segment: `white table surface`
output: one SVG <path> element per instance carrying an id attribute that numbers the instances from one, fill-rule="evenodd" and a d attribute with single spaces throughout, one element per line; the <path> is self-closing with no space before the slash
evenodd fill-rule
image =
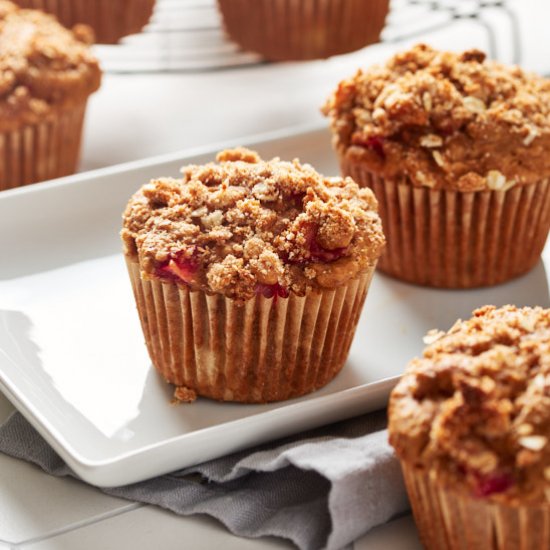
<path id="1" fill-rule="evenodd" d="M 244 136 L 321 121 L 319 107 L 338 80 L 352 73 L 360 66 L 385 58 L 393 51 L 407 45 L 403 43 L 395 46 L 381 45 L 327 61 L 283 64 L 199 74 L 106 75 L 101 90 L 92 97 L 87 116 L 81 170 L 88 170 L 155 155 L 231 140 L 238 144 Z M 38 550 L 78 549 L 83 550 L 131 549 L 142 550 L 158 547 L 167 550 L 181 548 L 208 549 L 223 545 L 225 550 L 256 548 L 289 548 L 291 544 L 279 539 L 244 539 L 233 536 L 217 522 L 205 516 L 180 517 L 151 506 L 137 504 L 104 495 L 99 490 L 70 479 L 54 478 L 23 462 L 0 454 L 0 550 L 19 548 Z M 530 69 L 545 72 L 550 69 L 548 58 L 550 40 L 546 39 L 547 16 L 550 12 L 546 0 L 517 0 L 511 4 L 519 11 L 524 56 L 521 64 Z M 406 516 L 371 531 L 354 543 L 353 550 L 413 550 L 421 548 L 412 519 Z M 424 39 L 437 47 L 456 49 L 471 47 L 486 48 L 486 35 L 478 25 L 459 23 L 454 28 L 429 35 Z M 7 399 L 0 395 L 0 423 L 14 409 Z M 501 56 L 508 62 L 505 45 Z"/>

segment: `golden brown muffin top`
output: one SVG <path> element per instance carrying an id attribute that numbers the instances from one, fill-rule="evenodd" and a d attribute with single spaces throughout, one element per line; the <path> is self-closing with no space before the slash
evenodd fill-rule
<path id="1" fill-rule="evenodd" d="M 216 163 L 182 168 L 183 179 L 161 178 L 146 184 L 131 198 L 125 211 L 122 235 L 126 254 L 139 261 L 143 276 L 173 280 L 194 290 L 199 289 L 243 300 L 260 293 L 267 297 L 276 296 L 286 297 L 290 291 L 302 296 L 308 287 L 334 288 L 372 267 L 382 251 L 384 239 L 377 210 L 377 202 L 370 190 L 359 188 L 351 178 L 324 178 L 309 165 L 275 159 L 264 162 L 256 152 L 241 148 L 219 152 Z"/>
<path id="2" fill-rule="evenodd" d="M 0 0 L 0 130 L 9 130 L 27 123 L 33 123 L 43 119 L 58 108 L 80 102 L 99 87 L 101 74 L 98 63 L 87 45 L 92 35 L 88 27 L 80 26 L 71 31 L 61 26 L 53 16 L 45 14 L 37 10 L 24 10 L 5 0 Z"/>
<path id="3" fill-rule="evenodd" d="M 467 191 L 490 189 L 505 190 L 516 184 L 524 185 L 550 176 L 550 156 L 546 154 L 550 145 L 550 81 L 523 71 L 516 66 L 507 66 L 485 59 L 485 54 L 477 50 L 470 50 L 459 54 L 439 51 L 422 44 L 394 56 L 384 65 L 358 71 L 353 77 L 340 83 L 323 108 L 323 112 L 330 117 L 335 146 L 340 155 L 354 162 L 363 163 L 368 170 L 384 177 L 407 181 L 416 186 Z"/>
<path id="4" fill-rule="evenodd" d="M 550 309 L 508 306 L 497 309 L 491 305 L 475 310 L 471 319 L 457 322 L 447 333 L 432 331 L 425 339 L 430 344 L 424 349 L 423 357 L 412 360 L 390 398 L 389 413 L 390 441 L 400 458 L 409 463 L 436 473 L 440 481 L 478 496 L 511 503 L 517 500 L 550 504 Z"/>

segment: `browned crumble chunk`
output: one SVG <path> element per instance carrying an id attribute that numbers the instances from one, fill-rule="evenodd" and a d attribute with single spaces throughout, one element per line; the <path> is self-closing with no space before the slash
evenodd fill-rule
<path id="1" fill-rule="evenodd" d="M 191 389 L 184 386 L 177 386 L 174 391 L 173 398 L 173 404 L 192 403 L 196 401 L 197 395 L 195 391 Z"/>

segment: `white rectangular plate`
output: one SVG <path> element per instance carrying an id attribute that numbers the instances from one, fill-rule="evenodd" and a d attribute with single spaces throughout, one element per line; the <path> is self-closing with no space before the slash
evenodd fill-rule
<path id="1" fill-rule="evenodd" d="M 382 407 L 390 391 L 409 359 L 421 352 L 423 335 L 431 328 L 448 328 L 458 317 L 468 317 L 474 308 L 487 303 L 549 306 L 547 278 L 543 261 L 529 274 L 513 282 L 490 289 L 467 291 L 431 290 L 403 284 L 378 274 L 374 278 L 346 367 L 334 381 L 316 393 L 290 401 L 266 405 L 225 404 L 202 399 L 191 405 L 170 405 L 171 390 L 152 369 L 144 344 L 120 248 L 119 233 L 122 210 L 133 191 L 153 177 L 178 175 L 181 164 L 211 161 L 221 146 L 211 150 L 148 160 L 0 193 L 0 388 L 80 477 L 93 484 L 104 486 L 128 484 L 226 454 L 252 445 Z M 247 141 L 266 158 L 277 156 L 286 159 L 300 157 L 328 176 L 339 172 L 326 129 L 312 129 L 291 135 L 275 134 Z"/>

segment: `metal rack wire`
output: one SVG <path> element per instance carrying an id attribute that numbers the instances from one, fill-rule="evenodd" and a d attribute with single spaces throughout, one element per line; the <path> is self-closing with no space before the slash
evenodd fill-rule
<path id="1" fill-rule="evenodd" d="M 105 71 L 112 73 L 152 73 L 165 72 L 188 73 L 231 69 L 239 67 L 259 65 L 265 63 L 257 54 L 242 51 L 226 37 L 215 0 L 157 0 L 154 13 L 149 23 L 141 33 L 124 38 L 119 45 L 97 45 L 96 49 Z M 464 20 L 474 21 L 487 35 L 487 49 L 491 57 L 498 57 L 502 43 L 488 14 L 498 12 L 508 20 L 509 31 L 506 38 L 507 47 L 512 49 L 512 61 L 518 63 L 521 58 L 521 44 L 517 19 L 512 9 L 505 0 L 393 0 L 381 41 L 393 43 L 416 38 L 443 29 Z"/>
<path id="2" fill-rule="evenodd" d="M 474 22 L 482 28 L 487 37 L 487 49 L 491 57 L 498 57 L 500 48 L 502 45 L 495 28 L 494 23 L 487 15 L 498 12 L 507 19 L 508 27 L 505 41 L 510 43 L 513 63 L 519 63 L 521 59 L 521 48 L 520 31 L 517 16 L 506 0 L 394 0 L 388 19 L 388 23 L 382 37 L 382 41 L 395 42 L 411 39 L 443 29 L 464 20 Z M 393 17 L 398 13 L 405 14 L 405 24 L 397 25 L 392 25 Z M 411 24 L 416 17 L 421 22 L 419 27 Z"/>

